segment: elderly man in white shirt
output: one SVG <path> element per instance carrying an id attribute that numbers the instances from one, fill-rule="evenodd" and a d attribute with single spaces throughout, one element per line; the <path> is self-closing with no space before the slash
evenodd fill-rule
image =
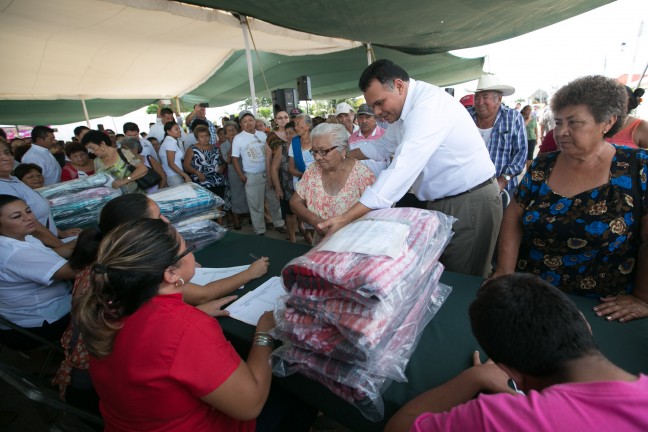
<path id="1" fill-rule="evenodd" d="M 235 136 L 232 145 L 232 164 L 238 176 L 245 187 L 245 192 L 251 220 L 256 235 L 264 235 L 266 231 L 264 220 L 264 197 L 267 202 L 275 229 L 280 232 L 286 233 L 285 223 L 281 216 L 279 202 L 266 180 L 266 155 L 265 151 L 267 134 L 255 130 L 256 120 L 252 112 L 245 110 L 239 114 L 239 121 L 241 128 L 241 132 Z"/>
<path id="2" fill-rule="evenodd" d="M 39 166 L 43 169 L 44 184 L 46 186 L 60 182 L 61 173 L 62 169 L 60 165 L 49 150 L 56 142 L 54 134 L 54 130 L 46 126 L 35 126 L 31 132 L 32 142 L 30 149 L 23 155 L 21 163 L 33 163 Z"/>
<path id="3" fill-rule="evenodd" d="M 381 139 L 365 144 L 362 149 L 353 150 L 350 155 L 358 159 L 382 160 L 394 154 L 394 158 L 391 164 L 365 192 L 358 203 L 345 214 L 322 222 L 317 229 L 331 233 L 372 210 L 391 207 L 411 188 L 418 199 L 428 201 L 428 209 L 440 211 L 458 219 L 453 226 L 454 235 L 441 260 L 447 270 L 486 277 L 491 269 L 491 260 L 502 216 L 502 206 L 499 188 L 494 178 L 495 168 L 474 123 L 463 106 L 442 89 L 427 83 L 410 79 L 406 71 L 388 60 L 378 60 L 364 70 L 359 83 L 368 104 L 380 119 L 391 124 Z"/>

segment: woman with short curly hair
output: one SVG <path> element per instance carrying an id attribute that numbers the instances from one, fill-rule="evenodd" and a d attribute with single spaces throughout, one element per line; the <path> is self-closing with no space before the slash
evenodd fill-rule
<path id="1" fill-rule="evenodd" d="M 622 84 L 602 76 L 588 76 L 576 80 L 561 88 L 552 99 L 551 105 L 556 123 L 554 135 L 559 151 L 538 155 L 515 193 L 514 202 L 506 209 L 500 232 L 496 275 L 511 273 L 515 271 L 534 273 L 566 292 L 602 298 L 603 303 L 593 308 L 599 316 L 623 322 L 648 316 L 648 266 L 645 241 L 648 237 L 648 199 L 647 188 L 648 155 L 645 151 L 609 144 L 605 139 L 615 134 L 624 123 L 627 112 L 627 94 Z"/>

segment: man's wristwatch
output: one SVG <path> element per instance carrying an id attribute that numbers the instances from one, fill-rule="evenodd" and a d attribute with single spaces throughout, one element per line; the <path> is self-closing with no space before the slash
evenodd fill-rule
<path id="1" fill-rule="evenodd" d="M 512 178 L 513 177 L 507 174 L 503 174 L 502 177 L 504 177 L 504 178 L 508 183 Z"/>

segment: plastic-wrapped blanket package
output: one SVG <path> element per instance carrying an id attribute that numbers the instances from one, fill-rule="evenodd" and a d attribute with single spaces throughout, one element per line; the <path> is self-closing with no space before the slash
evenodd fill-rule
<path id="1" fill-rule="evenodd" d="M 451 237 L 454 219 L 437 212 L 408 208 L 397 208 L 374 211 L 325 240 L 312 250 L 288 263 L 282 273 L 284 287 L 287 292 L 282 305 L 275 310 L 276 327 L 272 333 L 285 344 L 272 353 L 273 373 L 281 377 L 298 372 L 325 385 L 334 393 L 355 406 L 371 421 L 381 421 L 384 411 L 380 394 L 392 380 L 407 381 L 404 372 L 422 331 L 436 313 L 451 292 L 451 288 L 438 282 L 444 268 L 438 260 Z M 383 250 L 382 243 L 389 243 L 393 248 Z M 364 243 L 376 243 L 368 249 Z"/>
<path id="2" fill-rule="evenodd" d="M 162 189 L 147 196 L 159 205 L 162 214 L 166 217 L 173 223 L 199 215 L 216 210 L 216 207 L 222 206 L 224 202 L 220 197 L 208 190 L 195 183 L 185 183 L 175 187 Z"/>
<path id="3" fill-rule="evenodd" d="M 52 214 L 57 226 L 62 229 L 68 229 L 74 227 L 81 227 L 97 223 L 99 212 L 108 201 L 122 194 L 121 190 L 110 187 L 115 178 L 105 173 L 99 173 L 94 175 L 48 186 L 37 190 L 42 196 L 49 200 Z"/>
<path id="4" fill-rule="evenodd" d="M 37 189 L 37 192 L 46 199 L 51 200 L 57 197 L 73 194 L 86 190 L 105 186 L 110 188 L 115 179 L 109 174 L 102 172 L 89 176 L 78 178 L 74 180 L 68 181 L 47 186 Z"/>
<path id="5" fill-rule="evenodd" d="M 179 226 L 175 226 L 178 231 L 187 243 L 196 245 L 197 251 L 208 245 L 221 239 L 225 236 L 227 230 L 215 222 L 208 220 L 203 220 L 190 224 Z"/>

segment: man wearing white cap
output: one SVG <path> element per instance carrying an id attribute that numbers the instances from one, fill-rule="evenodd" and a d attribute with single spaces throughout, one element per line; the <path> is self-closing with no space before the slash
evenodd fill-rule
<path id="1" fill-rule="evenodd" d="M 366 189 L 359 202 L 346 213 L 319 223 L 318 228 L 328 234 L 337 230 L 374 209 L 388 208 L 401 199 L 411 187 L 418 200 L 427 201 L 427 207 L 458 218 L 453 227 L 454 234 L 441 259 L 447 270 L 486 277 L 492 268 L 490 264 L 502 217 L 502 205 L 500 191 L 494 179 L 495 168 L 467 110 L 456 100 L 442 89 L 427 83 L 411 79 L 405 70 L 388 60 L 381 59 L 368 66 L 361 75 L 359 85 L 368 104 L 379 118 L 388 122 L 390 126 L 380 140 L 367 142 L 361 150 L 352 150 L 349 156 L 359 159 L 381 160 L 394 154 L 393 162 L 379 176 L 375 183 Z"/>
<path id="2" fill-rule="evenodd" d="M 525 124 L 522 115 L 514 109 L 509 108 L 502 104 L 502 96 L 512 95 L 515 91 L 514 87 L 502 84 L 498 78 L 493 75 L 484 75 L 479 79 L 474 99 L 474 106 L 468 109 L 479 130 L 480 134 L 486 145 L 491 159 L 495 166 L 497 180 L 501 190 L 512 191 L 518 184 L 517 176 L 522 172 L 525 167 L 527 154 L 527 140 Z"/>
<path id="3" fill-rule="evenodd" d="M 354 124 L 355 114 L 351 106 L 347 102 L 342 102 L 336 106 L 336 117 L 339 123 L 343 125 L 347 130 L 350 135 L 358 130 L 359 130 L 359 125 Z"/>

